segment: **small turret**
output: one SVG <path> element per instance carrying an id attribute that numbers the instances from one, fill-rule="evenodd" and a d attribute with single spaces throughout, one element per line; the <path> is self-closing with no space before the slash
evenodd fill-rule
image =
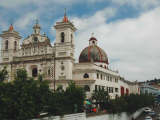
<path id="1" fill-rule="evenodd" d="M 38 18 L 36 21 L 37 21 L 36 25 L 33 26 L 33 34 L 40 34 L 41 26 L 38 25 L 38 20 L 39 22 Z"/>

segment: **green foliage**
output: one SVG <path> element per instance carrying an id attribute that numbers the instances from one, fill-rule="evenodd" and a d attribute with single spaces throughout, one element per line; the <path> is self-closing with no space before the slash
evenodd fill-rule
<path id="1" fill-rule="evenodd" d="M 105 89 L 100 90 L 102 89 L 98 90 L 94 90 L 91 96 L 91 99 L 94 100 L 95 100 L 99 102 L 108 102 L 110 98 L 108 91 L 103 90 Z"/>
<path id="2" fill-rule="evenodd" d="M 49 89 L 49 82 L 45 80 L 43 80 L 45 76 L 45 74 L 38 74 L 37 81 L 36 79 L 35 81 L 33 77 L 28 77 L 27 72 L 25 69 L 19 69 L 18 72 L 17 76 L 14 76 L 14 81 L 12 82 L 4 83 L 4 82 L 0 82 L 0 119 L 17 119 L 15 120 L 30 119 L 34 118 L 41 112 L 48 112 L 48 115 L 63 115 L 67 113 L 68 105 L 74 110 L 75 103 L 82 107 L 86 95 L 82 87 L 76 86 L 74 82 L 72 82 L 72 81 L 68 83 L 69 85 L 66 89 L 66 91 L 64 91 L 62 85 L 57 85 L 57 89 L 53 92 L 52 93 Z M 6 72 L 6 68 L 5 66 L 4 70 L 0 71 L 1 75 L 6 76 L 8 72 Z M 5 77 L 1 80 L 4 81 Z"/>
<path id="3" fill-rule="evenodd" d="M 67 84 L 69 85 L 66 89 L 66 93 L 65 93 L 68 105 L 69 104 L 76 105 L 74 104 L 83 105 L 84 103 L 84 101 L 86 97 L 86 95 L 83 87 L 77 86 L 74 84 L 76 83 L 71 81 Z"/>
<path id="4" fill-rule="evenodd" d="M 61 116 L 67 113 L 74 113 L 74 111 L 75 107 L 74 109 L 75 104 L 78 104 L 79 107 L 82 107 L 84 103 L 83 103 L 85 99 L 86 95 L 84 90 L 83 87 L 76 86 L 74 82 L 71 81 L 67 84 L 69 85 L 66 89 L 66 91 L 63 90 L 62 85 L 57 85 L 57 89 L 53 92 L 55 93 L 49 94 L 51 95 L 49 105 L 50 106 L 49 109 L 49 115 L 61 115 Z M 72 109 L 71 110 L 71 111 L 68 110 Z"/>
<path id="5" fill-rule="evenodd" d="M 114 113 L 119 113 L 127 111 L 128 112 L 134 113 L 135 112 L 139 109 L 147 106 L 151 106 L 151 103 L 152 105 L 155 101 L 153 96 L 146 95 L 140 94 L 135 94 L 131 93 L 133 94 L 127 95 L 127 94 L 116 99 L 112 100 L 109 101 L 109 110 L 110 112 L 116 114 Z"/>
<path id="6" fill-rule="evenodd" d="M 33 79 L 35 78 L 31 77 L 28 77 L 27 73 L 25 69 L 19 69 L 18 72 L 17 76 L 14 77 L 15 81 L 14 79 L 13 83 L 1 83 L 0 86 L 4 86 L 2 87 L 0 87 L 0 91 L 3 91 L 0 93 L 2 93 L 0 98 L 2 99 L 0 103 L 1 104 L 2 104 L 6 107 L 0 108 L 0 113 L 3 113 L 1 117 L 1 118 L 10 119 L 14 119 L 18 120 L 34 118 L 38 112 L 45 110 L 44 109 L 44 107 L 47 103 L 47 99 L 49 91 L 49 89 L 48 82 L 46 81 L 41 82 L 39 88 L 38 86 L 38 82 Z"/>
<path id="7" fill-rule="evenodd" d="M 117 113 L 125 112 L 128 108 L 128 104 L 125 100 L 124 97 L 120 97 L 120 98 L 110 100 L 109 103 L 109 108 L 110 112 L 114 114 Z"/>
<path id="8" fill-rule="evenodd" d="M 40 72 L 37 77 L 37 80 L 40 82 L 42 82 L 45 77 L 45 73 L 40 74 Z"/>
<path id="9" fill-rule="evenodd" d="M 0 82 L 1 82 L 7 79 L 8 78 L 7 74 L 8 76 L 8 71 L 6 70 L 7 68 L 7 66 L 4 66 L 4 69 L 0 71 Z"/>

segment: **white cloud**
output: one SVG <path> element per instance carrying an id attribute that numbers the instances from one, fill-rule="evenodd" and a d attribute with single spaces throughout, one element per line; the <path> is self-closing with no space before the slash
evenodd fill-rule
<path id="1" fill-rule="evenodd" d="M 93 3 L 97 2 L 96 0 L 77 0 L 79 1 L 75 0 L 45 0 L 47 1 L 43 0 L 14 0 L 14 3 L 13 0 L 0 0 L 0 4 L 1 2 L 0 6 L 7 8 L 14 8 L 24 5 L 28 4 L 31 5 L 43 6 L 48 4 L 49 5 L 54 5 L 52 6 L 61 5 L 67 6 L 69 5 L 83 3 Z M 100 2 L 104 0 L 99 0 L 98 2 Z"/>
<path id="2" fill-rule="evenodd" d="M 28 24 L 29 25 L 33 25 L 33 20 L 35 25 L 36 21 L 35 21 L 38 17 L 39 19 L 39 11 L 38 10 L 33 12 L 32 12 L 25 15 L 21 15 L 23 16 L 21 17 L 17 20 L 16 21 L 14 24 L 17 28 L 21 30 L 25 30 Z"/>
<path id="3" fill-rule="evenodd" d="M 74 23 L 76 28 L 78 29 L 76 34 L 75 45 L 76 45 L 75 54 L 77 61 L 82 50 L 89 45 L 89 41 L 88 41 L 91 36 L 92 31 L 96 34 L 94 35 L 98 40 L 98 46 L 105 50 L 108 56 L 110 64 L 109 63 L 109 68 L 113 70 L 119 70 L 120 75 L 124 77 L 129 80 L 134 80 L 138 79 L 140 81 L 150 79 L 159 78 L 160 69 L 160 59 L 159 55 L 160 47 L 159 41 L 160 37 L 160 23 L 159 25 L 160 17 L 160 7 L 153 10 L 145 13 L 141 13 L 141 15 L 137 18 L 133 18 L 121 20 L 113 22 L 107 24 L 105 21 L 108 19 L 106 12 L 111 9 L 105 9 L 101 11 L 96 12 L 93 16 L 85 18 L 78 18 L 76 17 L 71 20 L 75 22 Z M 112 16 L 114 16 L 116 12 L 113 12 Z M 112 60 L 117 60 L 113 63 Z M 110 11 L 115 11 L 114 9 Z"/>
<path id="4" fill-rule="evenodd" d="M 112 2 L 118 4 L 118 5 L 122 5 L 126 4 L 130 5 L 134 7 L 138 7 L 139 6 L 143 9 L 148 9 L 149 7 L 158 6 L 160 5 L 160 1 L 158 0 L 112 0 Z"/>

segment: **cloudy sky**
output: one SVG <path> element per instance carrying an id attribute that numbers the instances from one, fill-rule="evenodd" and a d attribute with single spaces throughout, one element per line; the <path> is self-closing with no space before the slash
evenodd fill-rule
<path id="1" fill-rule="evenodd" d="M 94 37 L 96 37 L 98 41 L 98 46 L 105 50 L 109 60 L 109 69 L 114 70 L 118 70 L 120 75 L 126 79 L 132 81 L 138 80 L 139 81 L 150 80 L 156 78 L 160 78 L 160 0 L 0 0 L 0 32 L 8 30 L 11 22 L 10 18 L 13 17 L 13 25 L 14 29 L 20 33 L 22 37 L 21 42 L 28 36 L 32 34 L 32 26 L 36 23 L 36 19 L 39 19 L 39 25 L 41 25 L 41 34 L 45 33 L 50 39 L 53 46 L 55 39 L 55 30 L 52 26 L 57 22 L 61 22 L 63 18 L 64 14 L 64 8 L 67 8 L 67 16 L 70 21 L 74 24 L 77 29 L 75 36 L 75 58 L 77 63 L 81 51 L 90 44 L 88 41 L 91 37 L 91 33 L 94 32 Z"/>

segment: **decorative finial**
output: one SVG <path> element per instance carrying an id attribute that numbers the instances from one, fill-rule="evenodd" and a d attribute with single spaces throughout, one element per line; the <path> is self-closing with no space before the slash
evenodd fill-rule
<path id="1" fill-rule="evenodd" d="M 65 10 L 65 14 L 66 16 L 66 12 L 67 8 L 63 9 Z"/>
<path id="2" fill-rule="evenodd" d="M 12 23 L 12 18 L 13 20 L 12 16 L 11 19 L 10 18 L 11 21 L 11 25 Z"/>
<path id="3" fill-rule="evenodd" d="M 45 31 L 44 33 L 44 37 L 46 35 Z"/>
<path id="4" fill-rule="evenodd" d="M 94 34 L 92 31 L 92 38 Z"/>
<path id="5" fill-rule="evenodd" d="M 39 21 L 38 19 L 36 20 L 37 22 L 38 25 L 38 21 Z"/>

